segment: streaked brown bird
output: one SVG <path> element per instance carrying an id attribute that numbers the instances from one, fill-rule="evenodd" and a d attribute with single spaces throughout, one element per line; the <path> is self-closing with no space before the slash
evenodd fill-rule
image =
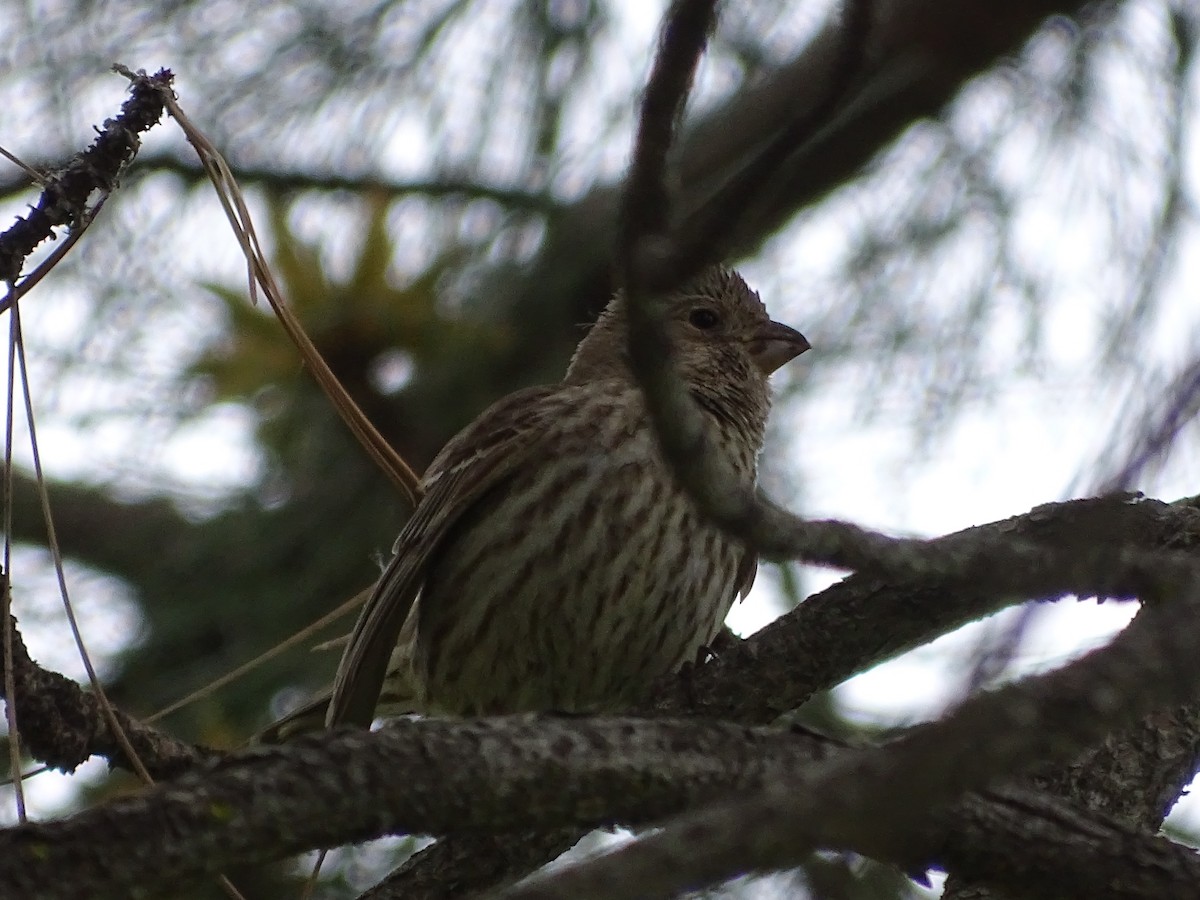
<path id="1" fill-rule="evenodd" d="M 354 627 L 336 676 L 325 722 L 368 724 L 379 713 L 422 712 L 479 715 L 532 711 L 616 711 L 634 704 L 658 676 L 677 670 L 716 636 L 735 598 L 749 590 L 757 565 L 755 554 L 705 520 L 661 456 L 641 391 L 629 368 L 625 303 L 618 294 L 579 345 L 562 383 L 519 391 L 495 403 L 446 445 L 424 476 L 425 495 L 396 541 L 394 553 Z M 713 267 L 670 297 L 668 324 L 677 368 L 735 475 L 753 482 L 770 404 L 768 375 L 810 347 L 801 333 L 771 320 L 757 294 L 733 271 Z"/>

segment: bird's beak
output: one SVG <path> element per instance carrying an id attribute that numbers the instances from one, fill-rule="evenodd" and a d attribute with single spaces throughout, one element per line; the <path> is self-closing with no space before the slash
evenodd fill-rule
<path id="1" fill-rule="evenodd" d="M 749 343 L 749 350 L 754 363 L 764 375 L 768 375 L 812 347 L 801 333 L 790 327 L 774 321 L 770 321 L 757 331 Z"/>

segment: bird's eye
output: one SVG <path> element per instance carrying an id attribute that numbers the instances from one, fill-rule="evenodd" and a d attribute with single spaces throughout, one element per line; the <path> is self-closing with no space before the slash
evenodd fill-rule
<path id="1" fill-rule="evenodd" d="M 707 307 L 699 307 L 692 310 L 689 315 L 689 323 L 696 328 L 703 330 L 709 330 L 715 328 L 720 322 L 720 317 L 716 311 Z"/>

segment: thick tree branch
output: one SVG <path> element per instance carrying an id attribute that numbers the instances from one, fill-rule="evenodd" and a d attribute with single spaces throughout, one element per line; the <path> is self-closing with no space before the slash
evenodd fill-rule
<path id="1" fill-rule="evenodd" d="M 86 811 L 67 820 L 0 831 L 0 882 L 17 894 L 42 898 L 123 895 L 244 863 L 272 859 L 307 848 L 390 832 L 503 831 L 507 829 L 650 821 L 715 797 L 803 779 L 835 760 L 860 756 L 800 732 L 691 721 L 602 720 L 513 717 L 481 721 L 429 720 L 396 722 L 375 733 L 350 730 L 318 735 L 280 747 L 246 752 L 202 767 L 166 785 Z M 1025 800 L 1021 818 L 1012 815 L 1012 798 L 973 797 L 947 816 L 927 819 L 919 845 L 950 860 L 961 853 L 982 871 L 1002 865 L 983 839 L 964 848 L 956 835 L 960 819 L 1007 850 L 1035 837 L 1064 849 L 1056 867 L 1088 886 L 1096 868 L 1091 851 L 1127 848 L 1157 864 L 1141 881 L 1146 891 L 1122 896 L 1169 896 L 1185 879 L 1200 880 L 1200 862 L 1188 850 L 1161 839 L 1135 835 L 1110 822 L 1082 820 L 1065 807 Z M 1079 832 L 1088 834 L 1087 853 L 1080 849 Z M 1089 897 L 1081 888 L 1059 896 Z M 1030 814 L 1040 821 L 1032 828 L 1022 820 Z M 1054 858 L 1043 853 L 1042 868 Z"/>
<path id="2" fill-rule="evenodd" d="M 812 597 L 787 614 L 684 677 L 664 677 L 635 712 L 654 717 L 695 716 L 761 726 L 804 703 L 809 697 L 900 653 L 923 644 L 959 626 L 1011 605 L 1015 597 L 991 589 L 987 583 L 952 578 L 885 582 L 871 576 L 853 576 Z M 1087 550 L 1104 553 L 1124 548 L 1151 551 L 1167 548 L 1188 548 L 1200 541 L 1200 512 L 1190 499 L 1171 504 L 1125 495 L 1048 504 L 1023 515 L 958 532 L 933 542 L 967 543 L 982 546 L 1015 539 L 1070 558 Z M 106 728 L 101 718 L 54 713 L 54 709 L 93 709 L 76 684 L 29 663 L 34 690 L 55 679 L 54 702 L 31 709 L 35 724 L 43 716 L 76 723 L 77 733 L 70 740 L 77 749 L 62 764 L 71 767 L 92 754 L 108 755 L 107 748 L 91 741 Z M 161 512 L 156 505 L 144 511 L 152 524 Z M 59 755 L 44 757 L 33 751 L 38 758 L 58 765 Z M 162 763 L 172 765 L 173 751 Z M 18 666 L 26 667 L 25 657 L 17 659 Z M 121 765 L 119 756 L 109 761 Z"/>
<path id="3" fill-rule="evenodd" d="M 690 682 L 666 678 L 656 687 L 653 712 L 660 715 L 694 714 L 750 724 L 764 724 L 802 704 L 813 695 L 894 656 L 924 644 L 960 626 L 1003 609 L 1022 599 L 995 589 L 990 581 L 943 577 L 882 579 L 872 574 L 853 575 L 810 598 L 729 651 L 694 671 Z M 1042 505 L 1022 515 L 966 529 L 933 541 L 953 547 L 1004 545 L 1007 541 L 1037 546 L 1068 559 L 1090 551 L 1114 553 L 1122 548 L 1149 551 L 1190 547 L 1200 541 L 1200 510 L 1190 498 L 1170 504 L 1124 495 Z"/>
<path id="4" fill-rule="evenodd" d="M 57 673 L 45 670 L 31 660 L 13 618 L 13 664 L 18 718 L 23 749 L 35 758 L 56 769 L 72 771 L 92 755 L 104 756 L 115 766 L 133 768 L 119 742 L 114 736 L 98 699 L 71 680 Z M 156 778 L 169 778 L 189 769 L 215 754 L 178 741 L 163 733 L 140 723 L 118 710 L 114 710 L 118 722 L 130 744 L 149 773 Z"/>
<path id="5" fill-rule="evenodd" d="M 640 822 L 679 808 L 688 797 L 710 797 L 721 790 L 777 778 L 823 754 L 824 748 L 806 736 L 711 723 L 647 722 L 519 717 L 480 721 L 431 720 L 395 722 L 376 734 L 353 729 L 315 735 L 281 746 L 242 753 L 184 775 L 172 783 L 86 811 L 62 822 L 23 826 L 0 833 L 0 883 L 17 896 L 52 898 L 126 894 L 131 886 L 163 886 L 174 879 L 389 833 L 442 833 L 453 830 L 501 831 L 532 826 L 593 825 L 630 819 Z"/>
<path id="6" fill-rule="evenodd" d="M 1090 813 L 1099 812 L 1146 833 L 1155 833 L 1200 764 L 1200 702 L 1151 715 L 1133 727 L 1110 735 L 1069 764 L 1038 773 L 1029 780 L 1032 785 L 1052 797 L 1061 798 Z M 984 900 L 990 898 L 1001 900 L 1011 895 L 999 893 L 971 880 L 969 871 L 952 871 L 945 889 L 946 900 Z M 1193 550 L 1200 536 L 1194 528 L 1185 528 L 1173 533 L 1165 532 L 1159 540 L 1166 546 Z"/>
<path id="7" fill-rule="evenodd" d="M 664 678 L 656 687 L 653 697 L 637 711 L 649 716 L 697 715 L 746 724 L 765 724 L 856 673 L 1012 603 L 1015 597 L 991 592 L 987 584 L 951 579 L 908 580 L 890 583 L 868 575 L 854 575 L 814 597 L 684 678 Z M 1170 504 L 1123 495 L 1041 506 L 1022 516 L 964 530 L 940 540 L 988 544 L 1013 539 L 1052 548 L 1068 557 L 1091 548 L 1191 548 L 1200 538 L 1200 511 L 1190 499 Z M 581 836 L 577 831 L 571 836 L 527 834 L 504 843 L 455 836 L 426 848 L 390 877 L 372 897 L 444 898 L 521 876 L 551 859 Z"/>
<path id="8" fill-rule="evenodd" d="M 665 679 L 642 710 L 649 715 L 698 714 L 760 725 L 803 702 L 809 695 L 899 652 L 1012 602 L 1013 597 L 990 592 L 985 584 L 946 579 L 888 584 L 869 576 L 854 576 L 818 595 L 719 658 L 694 670 L 687 679 Z M 1014 539 L 1037 544 L 1069 559 L 1085 549 L 1113 553 L 1119 548 L 1191 547 L 1200 535 L 1200 514 L 1188 500 L 1173 504 L 1119 497 L 1047 505 L 1022 516 L 971 529 L 940 540 L 984 544 Z M 579 837 L 578 830 L 547 839 L 544 828 L 540 836 L 451 838 L 420 854 L 384 891 L 401 891 L 396 896 L 421 897 L 442 896 L 521 875 Z M 64 720 L 74 725 L 70 757 L 33 746 L 38 757 L 70 766 L 92 752 L 107 754 L 111 747 L 91 740 L 105 731 L 101 715 L 73 682 L 58 683 L 49 695 L 38 681 L 30 681 L 21 695 L 37 705 L 21 711 L 26 729 L 43 722 L 53 732 Z M 154 749 L 138 746 L 150 766 L 157 765 Z M 167 754 L 160 765 L 171 767 L 174 755 Z M 85 710 L 65 716 L 55 710 Z"/>
<path id="9" fill-rule="evenodd" d="M 1067 765 L 1040 772 L 1026 781 L 1046 803 L 1068 802 L 1078 810 L 1085 821 L 1092 822 L 1098 813 L 1126 828 L 1144 834 L 1156 834 L 1164 818 L 1200 765 L 1200 703 L 1195 702 L 1174 709 L 1157 712 L 1132 727 L 1111 734 Z M 946 898 L 999 899 L 1022 896 L 1020 892 L 1010 893 L 989 888 L 979 880 L 985 874 L 974 868 L 954 866 L 945 889 Z M 1119 862 L 1129 878 L 1146 861 L 1125 855 Z M 1036 849 L 1012 857 L 1014 866 L 1045 851 Z M 1037 827 L 1036 819 L 1030 822 L 1031 829 Z"/>
<path id="10" fill-rule="evenodd" d="M 1192 624 L 1200 614 L 1200 582 L 1180 571 L 1164 604 L 1143 614 L 1109 645 L 1056 672 L 970 699 L 938 722 L 912 729 L 906 736 L 885 747 L 845 754 L 800 780 L 773 782 L 761 791 L 687 814 L 658 832 L 607 855 L 537 879 L 505 894 L 512 900 L 547 900 L 551 898 L 666 897 L 726 880 L 740 873 L 768 871 L 800 865 L 813 850 L 825 847 L 853 849 L 874 857 L 906 863 L 927 858 L 918 830 L 930 811 L 998 778 L 1039 762 L 1065 760 L 1101 739 L 1115 726 L 1132 722 L 1156 709 L 1193 700 L 1200 692 L 1200 657 L 1195 654 Z M 1147 590 L 1154 594 L 1160 589 L 1151 575 Z"/>
<path id="11" fill-rule="evenodd" d="M 930 832 L 930 846 L 938 847 L 933 856 L 944 867 L 968 877 L 975 884 L 1011 889 L 1014 897 L 1055 899 L 1076 896 L 1089 898 L 1194 897 L 1197 883 L 1190 871 L 1200 860 L 1192 849 L 1045 795 L 1019 789 L 1005 789 L 971 797 L 935 818 L 940 834 Z"/>

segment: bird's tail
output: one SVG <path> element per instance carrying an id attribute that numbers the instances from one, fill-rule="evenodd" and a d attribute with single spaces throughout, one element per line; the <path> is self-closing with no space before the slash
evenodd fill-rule
<path id="1" fill-rule="evenodd" d="M 298 735 L 320 730 L 324 727 L 325 718 L 330 696 L 326 693 L 272 723 L 256 735 L 251 742 L 257 744 L 278 744 Z"/>
<path id="2" fill-rule="evenodd" d="M 321 730 L 325 727 L 326 715 L 331 696 L 329 692 L 324 692 L 303 706 L 284 716 L 265 728 L 252 739 L 253 744 L 277 744 L 299 735 Z M 386 718 L 421 713 L 424 706 L 416 689 L 410 666 L 406 664 L 391 669 L 386 676 L 376 710 L 377 718 Z"/>

